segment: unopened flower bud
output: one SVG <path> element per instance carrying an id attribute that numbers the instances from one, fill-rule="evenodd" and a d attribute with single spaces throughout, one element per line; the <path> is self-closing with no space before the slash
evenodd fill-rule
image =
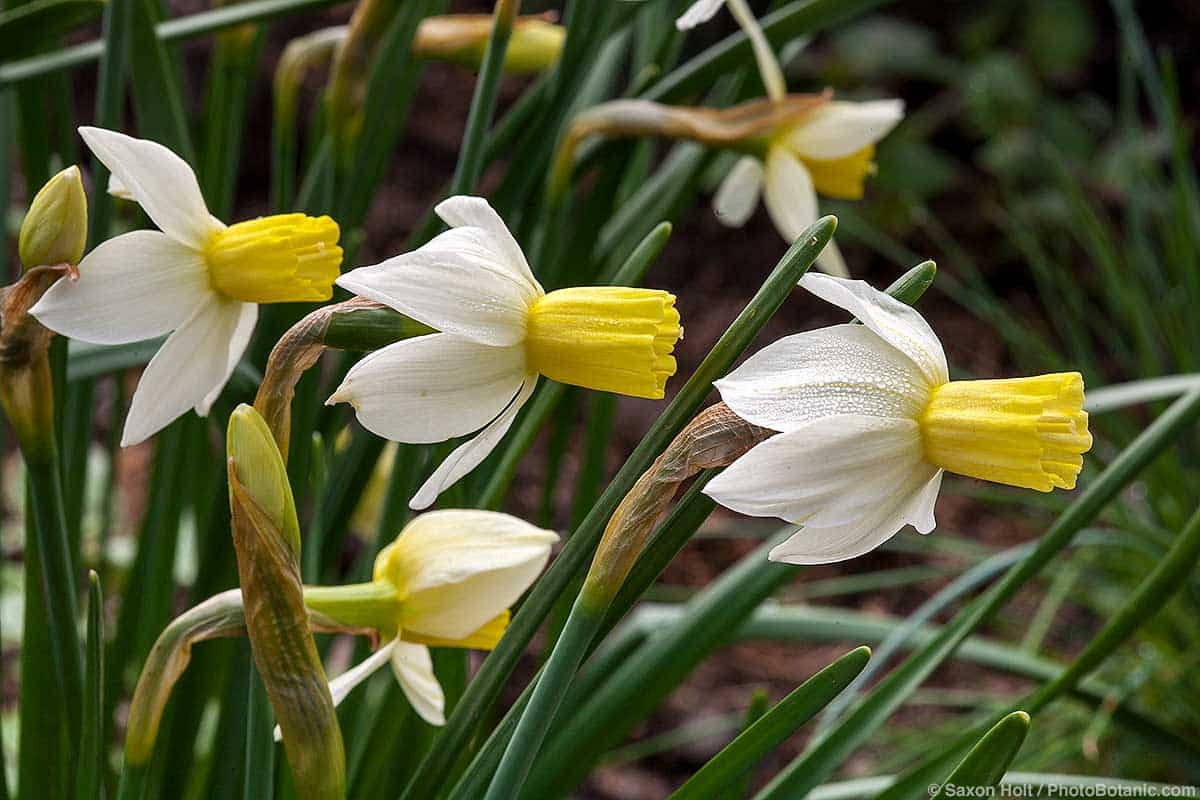
<path id="1" fill-rule="evenodd" d="M 293 495 L 290 488 L 286 468 L 275 440 L 265 420 L 253 407 L 242 404 L 231 413 L 227 432 L 227 450 L 230 463 L 230 477 L 236 479 L 236 487 L 231 485 L 234 495 L 231 499 L 236 506 L 243 498 L 252 501 L 265 518 L 288 542 L 297 555 L 300 550 L 300 537 L 298 520 Z"/>
<path id="2" fill-rule="evenodd" d="M 78 167 L 73 165 L 55 175 L 42 187 L 34 198 L 22 224 L 19 236 L 19 257 L 25 269 L 44 265 L 77 264 L 81 258 L 86 244 L 87 232 L 87 200 Z"/>
<path id="3" fill-rule="evenodd" d="M 426 18 L 419 26 L 414 42 L 414 52 L 418 57 L 449 62 L 473 68 L 480 68 L 494 24 L 492 14 L 453 14 Z M 517 18 L 513 23 L 504 63 L 504 71 L 509 74 L 525 74 L 541 72 L 552 66 L 560 55 L 566 34 L 564 28 L 539 15 Z"/>

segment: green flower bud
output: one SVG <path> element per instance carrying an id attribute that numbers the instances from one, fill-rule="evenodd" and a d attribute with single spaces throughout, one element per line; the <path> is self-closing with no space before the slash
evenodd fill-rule
<path id="1" fill-rule="evenodd" d="M 34 198 L 22 224 L 19 237 L 19 258 L 26 270 L 41 265 L 78 264 L 85 248 L 87 235 L 87 201 L 78 166 L 72 165 L 51 178 L 40 190 Z"/>
<path id="2" fill-rule="evenodd" d="M 247 497 L 286 540 L 297 555 L 300 551 L 300 535 L 297 513 L 284 462 L 271 431 L 263 417 L 252 406 L 241 404 L 231 413 L 227 433 L 227 448 L 231 475 L 237 482 L 236 492 Z"/>

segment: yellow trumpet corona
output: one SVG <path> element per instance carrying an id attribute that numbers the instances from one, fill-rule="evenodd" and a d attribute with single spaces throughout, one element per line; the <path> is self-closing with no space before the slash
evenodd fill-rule
<path id="1" fill-rule="evenodd" d="M 662 399 L 667 379 L 676 372 L 676 362 L 672 354 L 675 344 L 682 336 L 679 313 L 675 306 L 675 296 L 665 291 L 623 287 L 576 287 L 550 292 L 533 303 L 528 313 L 525 343 L 529 367 L 547 377 L 565 383 L 644 398 Z"/>
<path id="2" fill-rule="evenodd" d="M 926 457 L 931 463 L 954 473 L 1049 493 L 1054 488 L 1073 489 L 1082 466 L 1082 455 L 1092 447 L 1092 437 L 1088 430 L 1088 413 L 1083 410 L 1084 390 L 1081 374 L 1073 372 L 1000 380 L 954 381 L 933 388 L 920 424 Z"/>
<path id="3" fill-rule="evenodd" d="M 206 251 L 213 287 L 225 295 L 244 302 L 267 303 L 329 300 L 332 295 L 332 285 L 338 276 L 343 252 L 338 244 L 339 226 L 329 216 L 311 217 L 297 212 L 264 217 L 234 224 L 215 234 Z"/>

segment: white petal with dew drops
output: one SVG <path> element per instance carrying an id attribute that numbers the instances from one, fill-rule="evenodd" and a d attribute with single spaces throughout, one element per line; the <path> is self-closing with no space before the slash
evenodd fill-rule
<path id="1" fill-rule="evenodd" d="M 948 381 L 948 367 L 943 349 L 938 338 L 924 318 L 912 307 L 872 287 L 865 282 L 809 273 L 800 280 L 800 285 L 817 296 L 849 312 L 865 325 L 906 356 L 921 370 L 930 385 L 940 385 Z"/>
<path id="2" fill-rule="evenodd" d="M 454 333 L 482 344 L 498 346 L 511 346 L 523 341 L 528 308 L 539 297 L 534 287 L 505 261 L 507 256 L 491 234 L 480 227 L 460 227 L 444 232 L 416 251 L 393 257 L 377 265 L 355 269 L 337 278 L 337 284 L 360 296 L 380 302 L 442 332 Z"/>
<path id="3" fill-rule="evenodd" d="M 512 400 L 525 378 L 523 347 L 490 347 L 450 334 L 431 334 L 398 342 L 377 350 L 355 364 L 327 403 L 351 402 L 362 425 L 375 434 L 391 440 L 409 443 L 432 443 L 472 433 L 496 418 Z"/>
<path id="4" fill-rule="evenodd" d="M 402 628 L 424 636 L 448 639 L 463 639 L 512 606 L 540 574 L 558 537 L 554 532 L 541 529 L 510 515 L 489 511 L 441 510 L 421 515 L 407 525 L 390 556 L 388 579 L 396 581 L 405 595 L 401 621 Z"/>
<path id="5" fill-rule="evenodd" d="M 801 157 L 817 160 L 827 160 L 844 158 L 878 142 L 894 129 L 903 117 L 904 105 L 902 101 L 893 99 L 864 102 L 834 101 L 815 108 L 804 120 L 789 131 L 785 140 L 786 146 Z"/>
<path id="6" fill-rule="evenodd" d="M 940 470 L 931 476 L 932 466 L 916 471 L 894 496 L 865 510 L 864 516 L 850 524 L 822 528 L 806 526 L 770 552 L 769 560 L 798 565 L 814 565 L 843 561 L 863 555 L 879 547 L 904 527 L 924 518 L 926 514 L 924 507 L 933 489 L 934 497 L 940 481 Z"/>
<path id="7" fill-rule="evenodd" d="M 167 339 L 144 371 L 134 394 L 122 437 L 122 447 L 137 444 L 153 435 L 193 407 L 201 414 L 208 412 L 208 405 L 225 384 L 245 349 L 257 310 L 256 306 L 226 299 L 214 294 L 202 303 L 188 320 Z"/>
<path id="8" fill-rule="evenodd" d="M 498 251 L 506 257 L 507 264 L 525 278 L 539 296 L 544 291 L 534 276 L 521 247 L 509 230 L 503 220 L 484 198 L 459 195 L 445 199 L 435 207 L 435 213 L 451 228 L 474 227 L 486 231 L 491 237 Z"/>
<path id="9" fill-rule="evenodd" d="M 745 156 L 738 160 L 722 181 L 713 201 L 714 212 L 720 222 L 728 226 L 737 228 L 743 226 L 752 215 L 758 205 L 765 173 L 760 159 L 750 156 Z"/>
<path id="10" fill-rule="evenodd" d="M 440 726 L 445 724 L 444 711 L 444 693 L 434 671 L 431 657 L 428 647 L 398 640 L 392 650 L 390 661 L 393 673 L 412 708 L 421 718 L 431 725 Z"/>
<path id="11" fill-rule="evenodd" d="M 768 154 L 765 170 L 765 184 L 764 199 L 773 223 L 790 245 L 805 232 L 818 218 L 817 198 L 811 176 L 805 167 L 793 156 L 782 148 L 772 147 Z"/>
<path id="12" fill-rule="evenodd" d="M 224 226 L 212 217 L 205 204 L 195 175 L 191 168 L 181 157 L 157 142 L 135 138 L 116 132 L 94 127 L 81 127 L 79 131 L 86 144 L 116 178 L 117 186 L 135 200 L 162 231 L 176 240 L 197 249 L 203 249 L 214 232 L 221 230 Z"/>
<path id="13" fill-rule="evenodd" d="M 527 375 L 521 390 L 505 410 L 471 440 L 459 446 L 443 461 L 410 501 L 410 508 L 417 510 L 425 509 L 433 503 L 439 494 L 471 471 L 487 457 L 507 432 L 520 409 L 528 400 L 537 382 L 537 374 Z"/>
<path id="14" fill-rule="evenodd" d="M 791 432 L 777 435 L 754 447 L 708 484 L 704 491 L 727 508 L 750 515 L 776 517 L 799 524 L 822 527 L 852 523 L 869 509 L 887 503 L 924 464 L 919 426 L 912 420 L 850 415 L 825 417 Z"/>
<path id="15" fill-rule="evenodd" d="M 738 415 L 757 426 L 789 432 L 823 417 L 848 414 L 916 419 L 928 401 L 929 389 L 925 377 L 909 359 L 863 325 L 844 324 L 783 337 L 754 354 L 725 378 L 714 382 L 724 402 Z"/>
<path id="16" fill-rule="evenodd" d="M 724 0 L 697 0 L 676 20 L 676 27 L 680 30 L 687 30 L 695 27 L 711 19 L 720 9 L 724 5 Z"/>
<path id="17" fill-rule="evenodd" d="M 202 254 L 179 243 L 161 232 L 145 230 L 126 233 L 103 242 L 85 256 L 78 266 L 79 278 L 73 281 L 65 277 L 53 284 L 30 311 L 46 327 L 70 338 L 98 344 L 120 344 L 157 337 L 182 325 L 206 298 L 214 296 Z"/>

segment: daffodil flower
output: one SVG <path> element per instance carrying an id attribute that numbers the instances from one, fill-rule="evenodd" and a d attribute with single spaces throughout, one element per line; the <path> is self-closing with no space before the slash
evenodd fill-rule
<path id="1" fill-rule="evenodd" d="M 335 704 L 374 672 L 388 664 L 409 702 L 422 719 L 434 725 L 444 724 L 444 695 L 432 667 L 429 646 L 492 650 L 508 625 L 509 607 L 523 594 L 544 568 L 558 535 L 503 513 L 471 510 L 441 510 L 418 516 L 376 558 L 372 583 L 353 586 L 305 588 L 305 604 L 312 610 L 341 623 L 375 629 L 386 642 L 364 661 L 329 682 Z"/>
<path id="2" fill-rule="evenodd" d="M 836 199 L 862 199 L 865 179 L 875 171 L 874 157 L 875 145 L 891 131 L 903 117 L 903 103 L 897 99 L 865 102 L 832 101 L 818 105 L 797 121 L 783 128 L 768 139 L 764 158 L 748 155 L 738 160 L 722 182 L 714 198 L 714 210 L 719 220 L 732 227 L 742 227 L 753 213 L 761 195 L 776 229 L 791 243 L 819 217 L 817 194 Z M 829 274 L 848 276 L 844 260 L 832 241 L 818 257 L 817 265 Z"/>
<path id="3" fill-rule="evenodd" d="M 934 506 L 944 471 L 1040 491 L 1074 488 L 1084 454 L 1091 446 L 1082 379 L 1077 372 L 998 380 L 950 381 L 943 347 L 926 321 L 914 309 L 860 282 L 809 273 L 800 282 L 805 289 L 855 315 L 863 324 L 843 324 L 785 337 L 758 352 L 717 385 L 724 402 L 746 422 L 780 432 L 750 450 L 706 486 L 705 491 L 724 506 L 749 515 L 778 517 L 805 527 L 770 553 L 773 560 L 797 564 L 820 564 L 852 558 L 876 548 L 909 523 L 923 534 L 934 529 Z"/>
<path id="4" fill-rule="evenodd" d="M 457 196 L 441 202 L 435 211 L 451 228 L 417 250 L 343 275 L 336 283 L 354 293 L 382 303 L 440 332 L 395 343 L 372 353 L 355 365 L 327 403 L 351 403 L 361 424 L 383 438 L 410 443 L 433 443 L 479 431 L 478 435 L 452 452 L 410 501 L 412 509 L 427 508 L 442 491 L 478 465 L 494 449 L 532 393 L 540 375 L 569 384 L 645 398 L 662 399 L 666 380 L 677 370 L 672 351 L 682 332 L 674 296 L 664 291 L 621 287 L 576 287 L 546 293 L 534 277 L 522 251 L 498 214 L 481 198 Z"/>
<path id="5" fill-rule="evenodd" d="M 100 128 L 82 127 L 79 134 L 112 174 L 110 193 L 135 200 L 160 230 L 136 230 L 103 242 L 80 260 L 77 279 L 58 280 L 30 311 L 44 325 L 62 335 L 97 344 L 119 344 L 148 339 L 172 332 L 145 369 L 132 400 L 122 437 L 123 447 L 144 441 L 191 408 L 205 416 L 248 346 L 260 303 L 327 300 L 342 259 L 337 223 L 329 218 L 284 213 L 227 226 L 209 214 L 193 171 L 184 160 L 162 145 Z"/>
<path id="6" fill-rule="evenodd" d="M 865 178 L 874 172 L 874 148 L 903 118 L 903 103 L 897 99 L 859 103 L 836 101 L 821 104 L 795 122 L 769 136 L 763 155 L 748 155 L 738 160 L 720 185 L 712 205 L 719 220 L 732 227 L 742 227 L 755 210 L 762 195 L 773 224 L 789 244 L 819 218 L 817 194 L 836 199 L 858 200 L 863 196 Z M 782 71 L 756 18 L 743 0 L 697 0 L 677 20 L 677 27 L 684 31 L 710 20 L 722 7 L 726 5 L 750 40 L 768 97 L 778 103 L 787 97 Z M 849 276 L 845 262 L 834 242 L 830 242 L 818 257 L 816 266 L 832 275 Z"/>

